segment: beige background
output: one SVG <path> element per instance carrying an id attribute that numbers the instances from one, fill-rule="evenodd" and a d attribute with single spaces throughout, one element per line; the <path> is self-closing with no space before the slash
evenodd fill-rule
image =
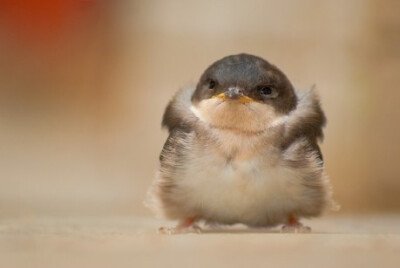
<path id="1" fill-rule="evenodd" d="M 400 135 L 400 1 L 359 0 L 209 1 L 47 0 L 0 0 L 0 267 L 50 267 L 244 267 L 398 267 L 400 262 L 400 153 L 398 139 Z M 314 230 L 309 234 L 280 234 L 278 229 L 249 230 L 242 227 L 205 231 L 200 235 L 194 234 L 170 236 L 156 235 L 158 226 L 171 226 L 175 223 L 155 219 L 142 203 L 158 164 L 158 156 L 167 134 L 160 129 L 161 115 L 166 104 L 179 87 L 195 82 L 207 66 L 221 57 L 240 52 L 256 54 L 279 66 L 297 88 L 304 89 L 316 84 L 329 121 L 322 150 L 341 210 L 321 218 L 303 221 Z"/>
<path id="2" fill-rule="evenodd" d="M 398 139 L 400 135 L 400 75 L 400 29 L 399 1 L 358 0 L 324 1 L 311 0 L 297 1 L 92 1 L 88 6 L 75 10 L 73 19 L 55 31 L 36 39 L 14 31 L 9 24 L 0 24 L 0 218 L 49 215 L 125 215 L 152 216 L 141 204 L 158 164 L 158 155 L 167 134 L 159 128 L 164 107 L 175 91 L 180 87 L 197 81 L 203 70 L 214 61 L 229 54 L 245 52 L 264 57 L 281 68 L 297 88 L 306 89 L 316 83 L 329 121 L 322 149 L 326 160 L 326 168 L 334 186 L 335 197 L 342 207 L 341 213 L 400 212 L 400 153 Z"/>

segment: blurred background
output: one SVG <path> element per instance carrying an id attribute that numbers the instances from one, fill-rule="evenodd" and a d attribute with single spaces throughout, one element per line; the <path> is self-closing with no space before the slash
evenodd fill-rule
<path id="1" fill-rule="evenodd" d="M 163 109 L 178 88 L 196 82 L 207 65 L 227 55 L 244 52 L 260 56 L 275 64 L 285 72 L 296 88 L 303 89 L 316 85 L 329 121 L 322 149 L 325 157 L 327 171 L 333 183 L 335 199 L 342 205 L 341 213 L 400 212 L 400 147 L 398 141 L 400 134 L 400 2 L 373 0 L 330 1 L 310 0 L 263 1 L 259 0 L 235 1 L 207 1 L 41 0 L 1 0 L 0 5 L 0 217 L 54 215 L 152 215 L 141 203 L 158 167 L 158 156 L 167 134 L 159 128 Z"/>

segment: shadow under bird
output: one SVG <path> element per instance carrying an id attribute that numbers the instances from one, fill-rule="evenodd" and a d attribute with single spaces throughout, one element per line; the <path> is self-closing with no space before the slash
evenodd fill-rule
<path id="1" fill-rule="evenodd" d="M 169 135 L 160 155 L 160 167 L 148 194 L 147 204 L 159 215 L 179 222 L 175 228 L 160 228 L 160 232 L 173 233 L 198 231 L 197 222 L 202 221 L 208 224 L 244 224 L 250 227 L 268 227 L 283 224 L 283 231 L 310 231 L 309 227 L 304 226 L 299 222 L 300 218 L 316 217 L 333 205 L 330 182 L 324 171 L 323 159 L 318 143 L 323 137 L 322 129 L 326 120 L 315 91 L 297 92 L 283 72 L 262 58 L 246 54 L 240 54 L 225 57 L 209 66 L 202 75 L 197 86 L 184 88 L 175 95 L 168 105 L 163 116 L 162 125 L 169 130 Z"/>

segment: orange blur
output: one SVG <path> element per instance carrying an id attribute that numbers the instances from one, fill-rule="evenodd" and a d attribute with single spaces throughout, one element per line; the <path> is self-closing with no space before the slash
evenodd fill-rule
<path id="1" fill-rule="evenodd" d="M 12 0 L 5 0 L 0 2 L 1 22 L 5 28 L 11 34 L 25 39 L 38 40 L 46 37 L 50 37 L 64 30 L 66 26 L 72 22 L 80 15 L 82 8 L 94 2 L 96 0 Z"/>

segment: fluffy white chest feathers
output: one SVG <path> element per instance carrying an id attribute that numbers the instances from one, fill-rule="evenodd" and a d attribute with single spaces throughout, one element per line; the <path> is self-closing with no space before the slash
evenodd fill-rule
<path id="1" fill-rule="evenodd" d="M 258 142 L 265 139 L 265 135 L 247 136 L 240 135 L 224 130 L 211 130 L 219 144 L 219 151 L 212 146 L 200 146 L 192 148 L 186 168 L 178 180 L 181 188 L 185 195 L 185 206 L 189 207 L 194 211 L 198 211 L 204 218 L 219 222 L 232 223 L 238 222 L 242 219 L 247 219 L 248 223 L 256 225 L 265 222 L 266 218 L 271 218 L 268 222 L 272 223 L 287 215 L 288 211 L 294 211 L 301 198 L 302 187 L 295 171 L 280 164 L 278 153 L 273 146 L 266 147 L 261 151 L 256 149 Z"/>

